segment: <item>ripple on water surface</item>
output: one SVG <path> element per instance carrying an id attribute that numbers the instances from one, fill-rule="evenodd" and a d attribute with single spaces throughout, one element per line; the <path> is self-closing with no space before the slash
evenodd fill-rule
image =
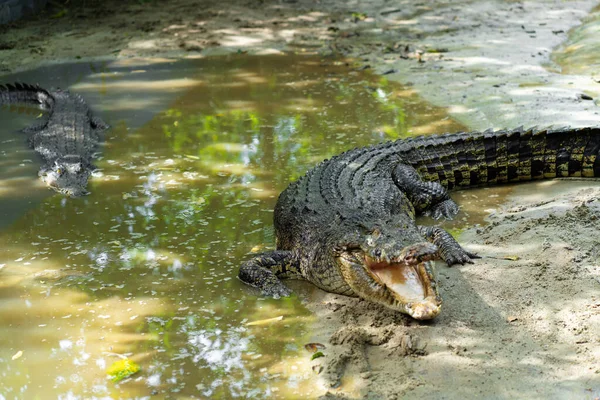
<path id="1" fill-rule="evenodd" d="M 4 223 L 0 236 L 0 393 L 6 398 L 145 398 L 155 394 L 172 398 L 291 398 L 316 394 L 305 344 L 309 341 L 311 317 L 297 297 L 275 301 L 261 298 L 236 279 L 237 268 L 248 252 L 273 247 L 272 212 L 278 193 L 317 162 L 350 148 L 419 133 L 455 131 L 461 128 L 439 110 L 420 102 L 410 90 L 352 70 L 344 61 L 289 57 L 232 57 L 179 62 L 167 60 L 132 60 L 115 63 L 60 65 L 3 78 L 4 83 L 17 80 L 39 82 L 44 86 L 63 86 L 82 94 L 93 108 L 112 125 L 97 164 L 102 171 L 90 181 L 91 196 L 69 200 L 46 191 L 35 179 L 39 161 L 15 131 L 33 121 L 35 116 L 0 109 L 0 119 L 8 122 L 0 128 L 0 137 L 16 151 L 3 150 L 1 176 L 0 205 L 13 208 L 1 216 Z M 124 355 L 141 366 L 141 372 L 117 384 L 106 378 L 106 370 Z M 295 291 L 309 297 L 311 287 L 297 283 Z"/>

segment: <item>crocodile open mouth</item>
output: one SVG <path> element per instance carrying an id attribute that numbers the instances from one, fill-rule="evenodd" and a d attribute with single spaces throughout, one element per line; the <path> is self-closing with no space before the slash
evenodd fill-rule
<path id="1" fill-rule="evenodd" d="M 367 259 L 365 262 L 370 272 L 377 277 L 379 281 L 395 294 L 407 302 L 416 302 L 423 301 L 429 295 L 428 280 L 426 276 L 426 272 L 419 264 L 415 265 L 408 265 L 404 263 L 388 262 L 379 262 Z"/>
<path id="2" fill-rule="evenodd" d="M 383 305 L 421 320 L 431 319 L 438 315 L 441 309 L 441 299 L 438 293 L 437 284 L 434 277 L 432 260 L 439 258 L 437 247 L 428 242 L 408 246 L 394 257 L 383 255 L 377 257 L 366 254 L 361 248 L 350 249 L 338 255 L 338 262 L 346 282 L 353 290 L 357 296 Z"/>
<path id="3" fill-rule="evenodd" d="M 433 273 L 433 265 L 432 260 L 439 258 L 438 248 L 427 241 L 406 247 L 395 257 L 382 256 L 374 257 L 361 252 L 361 264 L 369 276 L 362 278 L 367 281 L 367 285 L 357 285 L 354 289 L 366 298 L 407 314 L 416 319 L 431 319 L 439 314 L 441 307 L 441 299 L 437 290 L 437 285 Z M 355 254 L 355 261 L 359 254 Z M 370 289 L 364 290 L 368 285 Z"/>

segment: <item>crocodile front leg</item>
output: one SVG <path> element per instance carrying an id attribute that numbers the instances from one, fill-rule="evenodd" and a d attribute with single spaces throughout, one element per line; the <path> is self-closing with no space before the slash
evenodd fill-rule
<path id="1" fill-rule="evenodd" d="M 396 184 L 407 196 L 415 208 L 417 212 L 423 213 L 427 215 L 431 215 L 434 219 L 438 219 L 443 216 L 447 219 L 451 219 L 458 213 L 459 209 L 458 205 L 450 198 L 446 189 L 439 182 L 427 182 L 423 181 L 414 168 L 405 164 L 399 164 L 392 173 L 393 180 Z"/>
<path id="2" fill-rule="evenodd" d="M 472 258 L 480 258 L 476 253 L 472 253 L 462 248 L 458 242 L 447 232 L 442 228 L 435 226 L 418 226 L 420 233 L 428 240 L 438 247 L 441 258 L 450 266 L 457 264 L 473 263 Z"/>
<path id="3" fill-rule="evenodd" d="M 99 132 L 103 131 L 110 128 L 110 126 L 99 117 L 90 115 L 89 117 L 90 119 L 90 123 L 91 127 Z"/>
<path id="4" fill-rule="evenodd" d="M 292 292 L 288 287 L 283 284 L 279 278 L 289 278 L 300 277 L 297 260 L 291 251 L 274 250 L 270 252 L 259 254 L 241 265 L 238 277 L 244 282 L 252 286 L 259 288 L 264 295 L 276 298 L 289 296 Z"/>

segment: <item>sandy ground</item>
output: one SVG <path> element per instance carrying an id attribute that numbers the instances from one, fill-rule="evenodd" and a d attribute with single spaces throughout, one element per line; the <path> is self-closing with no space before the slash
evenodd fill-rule
<path id="1" fill-rule="evenodd" d="M 228 52 L 269 53 L 288 51 L 353 56 L 358 68 L 368 68 L 413 87 L 428 101 L 447 108 L 452 116 L 473 129 L 512 128 L 522 125 L 600 125 L 597 99 L 600 95 L 599 71 L 555 63 L 551 53 L 556 49 L 565 57 L 573 50 L 584 54 L 594 30 L 578 42 L 567 42 L 569 30 L 583 22 L 590 23 L 594 1 L 392 1 L 378 0 L 354 1 L 311 0 L 285 1 L 203 1 L 180 0 L 165 2 L 87 2 L 87 8 L 72 6 L 63 14 L 59 8 L 39 17 L 0 27 L 0 73 L 32 68 L 40 64 L 78 59 L 145 57 L 197 57 Z M 490 209 L 487 223 L 463 232 L 459 242 L 485 256 L 472 265 L 450 268 L 437 266 L 445 303 L 442 314 L 433 322 L 420 323 L 365 302 L 320 292 L 306 303 L 318 315 L 314 341 L 326 344 L 325 357 L 313 362 L 322 366 L 319 392 L 326 398 L 498 398 L 549 398 L 600 399 L 600 183 L 554 181 L 517 186 L 506 203 L 494 202 L 498 195 L 481 189 L 456 195 L 467 213 Z M 470 197 L 486 198 L 486 206 Z"/>
<path id="2" fill-rule="evenodd" d="M 484 256 L 473 264 L 449 268 L 438 262 L 437 271 L 444 303 L 441 315 L 432 323 L 419 323 L 362 301 L 327 294 L 318 296 L 315 307 L 327 321 L 315 339 L 329 342 L 328 357 L 324 378 L 330 387 L 329 399 L 345 393 L 348 398 L 392 399 L 397 398 L 495 398 L 499 399 L 518 398 L 597 399 L 600 395 L 600 256 L 598 229 L 600 225 L 600 184 L 585 188 L 579 182 L 553 181 L 518 186 L 508 202 L 495 209 L 485 225 L 465 231 L 460 238 L 465 247 Z"/>

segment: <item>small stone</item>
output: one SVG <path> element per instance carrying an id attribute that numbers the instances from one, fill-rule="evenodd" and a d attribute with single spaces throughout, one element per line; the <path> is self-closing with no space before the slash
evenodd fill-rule
<path id="1" fill-rule="evenodd" d="M 188 41 L 183 41 L 180 45 L 180 47 L 189 52 L 190 51 L 195 51 L 199 52 L 203 50 L 204 48 L 201 42 L 193 40 L 186 40 Z"/>
<path id="2" fill-rule="evenodd" d="M 581 100 L 593 100 L 593 97 L 590 96 L 584 93 L 579 93 L 581 94 L 578 94 L 577 98 Z"/>
<path id="3" fill-rule="evenodd" d="M 511 323 L 509 322 L 514 322 L 518 320 L 518 317 L 514 316 L 508 316 L 507 319 L 508 322 Z"/>

